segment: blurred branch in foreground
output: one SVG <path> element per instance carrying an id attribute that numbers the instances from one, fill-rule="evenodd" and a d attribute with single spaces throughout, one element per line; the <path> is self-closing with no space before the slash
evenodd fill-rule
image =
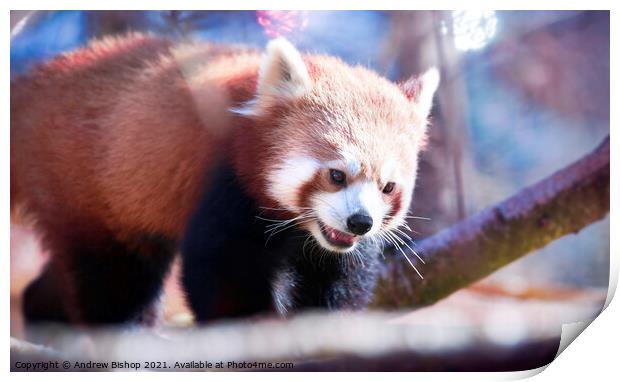
<path id="1" fill-rule="evenodd" d="M 384 269 L 375 292 L 374 307 L 387 308 L 416 307 L 431 304 L 472 283 L 515 260 L 565 235 L 576 232 L 606 216 L 609 210 L 610 200 L 609 180 L 610 168 L 610 155 L 609 136 L 591 153 L 536 184 L 521 191 L 504 201 L 483 211 L 416 244 L 408 244 L 424 259 L 426 264 L 415 264 L 425 277 L 422 281 L 402 256 L 393 256 Z M 410 253 L 411 261 L 416 258 Z"/>
<path id="2" fill-rule="evenodd" d="M 142 362 L 141 370 L 145 361 L 158 361 L 160 365 L 149 366 L 155 372 L 165 362 L 167 371 L 200 370 L 218 370 L 196 361 L 223 362 L 223 369 L 270 369 L 267 365 L 248 366 L 238 365 L 243 361 L 272 362 L 294 362 L 293 371 L 473 371 L 525 370 L 539 367 L 552 361 L 559 349 L 562 325 L 570 322 L 591 321 L 600 310 L 607 292 L 602 290 L 581 291 L 569 297 L 553 301 L 484 295 L 464 290 L 434 306 L 404 315 L 400 312 L 340 312 L 328 314 L 313 312 L 296 315 L 289 319 L 255 318 L 248 320 L 222 321 L 203 326 L 177 328 L 164 326 L 154 330 L 147 328 L 110 327 L 98 330 L 63 326 L 31 326 L 30 334 L 49 348 L 11 338 L 11 369 L 18 371 L 17 362 L 70 361 L 69 370 L 120 370 L 124 366 L 113 366 L 110 361 Z M 88 365 L 88 361 L 109 362 L 104 366 Z"/>
<path id="3" fill-rule="evenodd" d="M 169 330 L 161 335 L 149 330 L 126 330 L 113 328 L 96 331 L 79 331 L 69 327 L 41 328 L 53 342 L 53 350 L 11 338 L 11 365 L 16 371 L 18 362 L 70 361 L 70 370 L 106 370 L 117 369 L 109 361 L 145 362 L 150 361 L 165 362 L 170 371 L 183 371 L 176 363 L 191 363 L 180 367 L 191 370 L 214 369 L 196 361 L 224 362 L 224 369 L 248 369 L 248 366 L 228 364 L 232 361 L 239 363 L 246 361 L 269 362 L 294 362 L 294 367 L 288 371 L 357 370 L 506 370 L 538 367 L 553 360 L 558 349 L 560 330 L 560 324 L 537 325 L 515 346 L 507 346 L 485 333 L 485 327 L 476 321 L 458 320 L 452 322 L 452 326 L 437 325 L 439 318 L 423 325 L 412 325 L 392 314 L 367 312 L 351 314 L 303 314 L 288 320 L 269 320 L 230 322 L 177 330 Z M 89 361 L 109 363 L 103 367 L 85 363 Z M 259 365 L 251 369 L 268 369 Z"/>

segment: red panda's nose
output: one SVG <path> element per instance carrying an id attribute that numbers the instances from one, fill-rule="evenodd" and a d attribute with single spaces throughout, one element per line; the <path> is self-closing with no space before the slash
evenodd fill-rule
<path id="1" fill-rule="evenodd" d="M 367 215 L 357 213 L 359 214 L 354 214 L 350 216 L 347 220 L 347 226 L 349 230 L 353 233 L 357 235 L 362 235 L 370 231 L 373 225 L 373 221 L 371 217 Z"/>

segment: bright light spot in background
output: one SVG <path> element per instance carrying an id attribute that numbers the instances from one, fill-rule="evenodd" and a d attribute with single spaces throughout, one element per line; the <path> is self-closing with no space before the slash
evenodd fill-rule
<path id="1" fill-rule="evenodd" d="M 454 41 L 456 48 L 463 51 L 479 49 L 487 45 L 495 34 L 497 25 L 497 19 L 495 15 L 495 11 L 489 10 L 485 11 L 452 11 L 452 26 Z"/>
<path id="2" fill-rule="evenodd" d="M 268 10 L 256 10 L 258 24 L 259 23 L 263 28 L 267 36 L 271 38 L 282 36 L 287 37 L 296 33 L 303 31 L 306 27 L 308 23 L 308 11 L 290 11 Z"/>

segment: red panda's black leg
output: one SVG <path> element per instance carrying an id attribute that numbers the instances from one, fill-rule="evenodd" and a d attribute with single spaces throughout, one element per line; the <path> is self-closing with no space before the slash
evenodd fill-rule
<path id="1" fill-rule="evenodd" d="M 144 313 L 149 311 L 159 296 L 162 288 L 163 281 L 173 258 L 175 247 L 172 242 L 164 238 L 152 235 L 139 237 L 128 244 L 116 240 L 109 236 L 104 240 L 80 240 L 78 235 L 72 236 L 72 240 L 67 240 L 52 250 L 63 249 L 63 253 L 54 253 L 50 266 L 27 290 L 24 296 L 24 310 L 26 318 L 31 323 L 45 321 L 70 321 L 83 324 L 116 324 L 130 322 L 148 322 Z"/>
<path id="2" fill-rule="evenodd" d="M 182 280 L 188 301 L 197 321 L 201 322 L 223 318 L 242 317 L 272 310 L 270 281 L 275 259 L 266 250 L 265 244 L 264 227 L 255 225 L 257 212 L 252 201 L 243 193 L 231 169 L 225 166 L 214 173 L 213 180 L 208 192 L 204 196 L 189 223 L 181 249 L 182 259 Z"/>
<path id="3" fill-rule="evenodd" d="M 23 294 L 22 303 L 22 308 L 25 321 L 32 324 L 39 323 L 50 323 L 54 322 L 63 323 L 68 323 L 70 319 L 64 307 L 62 284 L 56 264 L 53 260 L 47 265 L 39 276 L 27 286 Z"/>
<path id="4" fill-rule="evenodd" d="M 241 246 L 234 248 L 227 246 L 211 252 L 195 252 L 189 251 L 184 253 L 183 282 L 188 300 L 197 321 L 202 322 L 225 318 L 245 317 L 270 311 L 272 304 L 268 272 L 258 261 L 260 254 L 251 247 L 241 250 Z M 206 247 L 195 247 L 198 251 Z"/>
<path id="5" fill-rule="evenodd" d="M 83 243 L 74 248 L 75 252 L 67 265 L 67 278 L 72 285 L 75 316 L 81 322 L 89 324 L 109 324 L 144 321 L 144 317 L 156 302 L 161 292 L 164 279 L 170 267 L 175 249 L 174 243 L 162 237 L 152 235 L 137 238 L 130 245 L 114 240 L 110 240 L 102 246 L 93 246 Z"/>

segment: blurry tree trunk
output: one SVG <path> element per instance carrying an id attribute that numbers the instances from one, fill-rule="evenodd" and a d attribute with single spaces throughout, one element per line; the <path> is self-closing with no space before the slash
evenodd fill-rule
<path id="1" fill-rule="evenodd" d="M 145 11 L 104 11 L 99 10 L 95 11 L 85 11 L 86 21 L 85 25 L 88 38 L 99 38 L 108 35 L 116 35 L 126 33 L 130 31 L 142 31 L 149 30 L 149 24 Z"/>
<path id="2" fill-rule="evenodd" d="M 463 220 L 466 216 L 464 183 L 462 167 L 463 157 L 463 147 L 468 138 L 465 133 L 470 130 L 468 125 L 469 117 L 467 113 L 468 109 L 466 103 L 467 98 L 466 85 L 462 77 L 463 70 L 460 61 L 461 54 L 457 51 L 452 38 L 442 38 L 442 22 L 449 31 L 449 36 L 453 36 L 451 24 L 446 20 L 451 20 L 448 11 L 435 11 L 432 15 L 434 35 L 439 67 L 441 67 L 442 85 L 438 91 L 437 98 L 441 107 L 440 119 L 446 133 L 448 153 L 451 157 L 451 163 L 454 186 L 454 199 L 456 207 L 456 221 Z"/>
<path id="3" fill-rule="evenodd" d="M 443 227 L 451 225 L 465 218 L 466 214 L 465 182 L 462 171 L 463 162 L 469 160 L 464 154 L 463 148 L 468 142 L 467 94 L 464 81 L 460 74 L 461 53 L 456 50 L 449 33 L 444 34 L 442 30 L 450 26 L 451 14 L 446 11 L 391 11 L 390 16 L 391 32 L 382 57 L 383 67 L 387 70 L 393 61 L 397 62 L 400 74 L 397 80 L 401 81 L 423 72 L 433 65 L 441 70 L 441 85 L 437 91 L 436 100 L 431 117 L 431 126 L 428 131 L 429 147 L 434 148 L 421 154 L 418 172 L 419 179 L 423 179 L 424 186 L 416 188 L 415 197 L 415 215 L 433 216 L 434 219 L 416 227 L 417 233 L 425 237 L 437 232 Z"/>
<path id="4" fill-rule="evenodd" d="M 434 106 L 431 118 L 431 126 L 428 130 L 428 146 L 433 149 L 424 151 L 420 157 L 418 172 L 419 179 L 423 179 L 424 187 L 417 187 L 415 191 L 415 203 L 412 207 L 415 215 L 424 216 L 434 216 L 433 220 L 416 227 L 416 233 L 424 237 L 430 236 L 445 227 L 455 223 L 450 203 L 446 203 L 446 194 L 452 192 L 452 177 L 446 176 L 451 166 L 451 154 L 448 133 L 441 117 L 443 110 L 443 100 L 437 95 L 437 101 Z M 387 73 L 391 63 L 395 61 L 399 76 L 393 79 L 399 81 L 406 81 L 410 76 L 420 74 L 432 66 L 439 66 L 439 61 L 435 38 L 433 11 L 390 11 L 390 35 L 386 42 L 386 46 L 382 59 L 384 69 Z M 446 83 L 442 77 L 440 91 Z"/>
<path id="5" fill-rule="evenodd" d="M 477 214 L 422 241 L 415 246 L 410 244 L 427 263 L 417 265 L 425 279 L 420 279 L 402 256 L 391 257 L 380 278 L 375 293 L 374 306 L 384 308 L 400 308 L 421 306 L 433 303 L 466 286 L 490 274 L 494 271 L 564 235 L 577 232 L 588 225 L 605 217 L 609 210 L 610 200 L 609 185 L 610 161 L 609 163 L 609 136 L 596 150 L 576 162 L 534 185 L 523 190 L 508 199 Z"/>

